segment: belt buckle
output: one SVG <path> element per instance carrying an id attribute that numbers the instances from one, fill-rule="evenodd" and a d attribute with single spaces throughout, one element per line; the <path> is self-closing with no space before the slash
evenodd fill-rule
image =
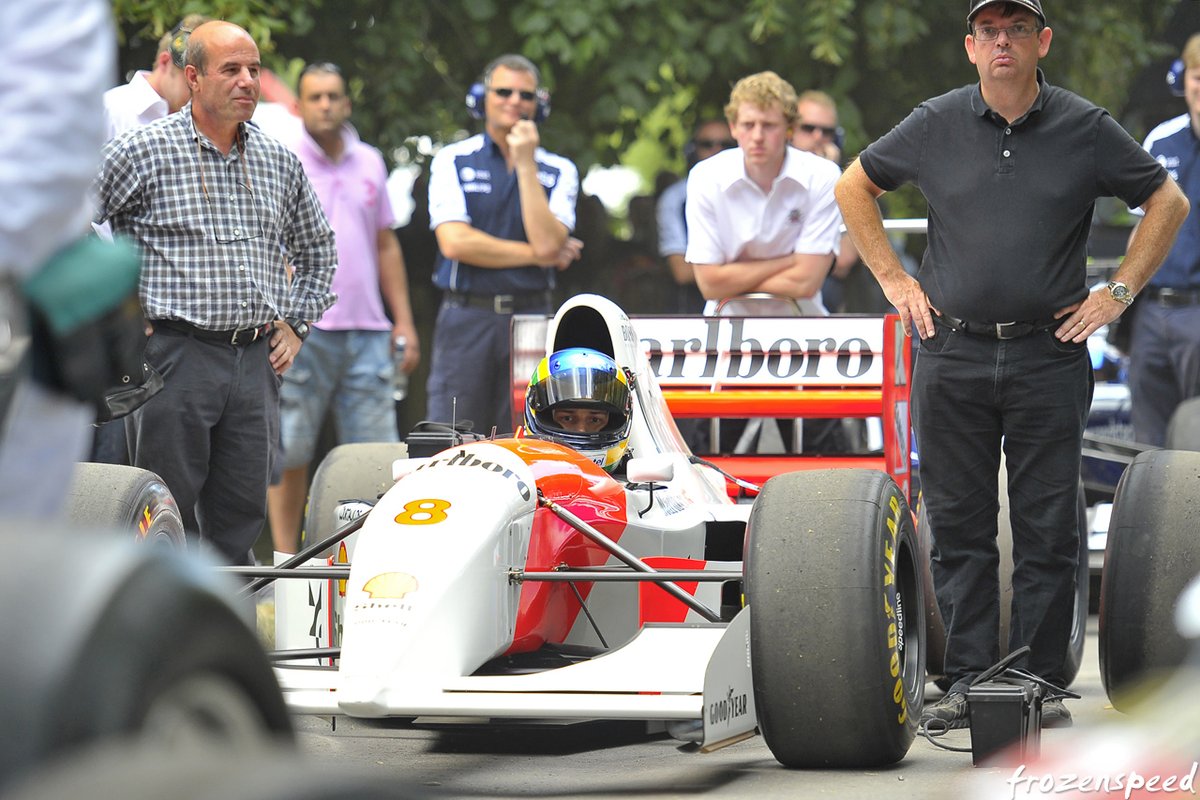
<path id="1" fill-rule="evenodd" d="M 258 339 L 261 333 L 261 327 L 256 327 L 246 329 L 234 330 L 230 339 L 230 344 L 234 346 L 243 346 L 241 345 L 252 343 Z M 247 335 L 250 337 L 246 340 L 243 340 L 243 335 Z"/>
<path id="2" fill-rule="evenodd" d="M 1015 321 L 1000 323 L 995 323 L 996 338 L 1000 340 L 1011 340 L 1025 335 L 1029 332 L 1027 323 L 1020 323 Z M 1017 328 L 1021 331 L 1010 334 L 1005 330 L 1009 328 Z"/>
<path id="3" fill-rule="evenodd" d="M 498 294 L 493 296 L 493 309 L 495 314 L 502 315 L 510 315 L 514 313 L 514 301 L 515 299 L 513 295 Z"/>

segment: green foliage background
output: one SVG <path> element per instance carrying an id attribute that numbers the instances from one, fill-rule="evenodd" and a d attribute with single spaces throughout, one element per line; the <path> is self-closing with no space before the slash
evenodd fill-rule
<path id="1" fill-rule="evenodd" d="M 976 78 L 963 50 L 966 4 L 963 0 L 708 0 L 452 0 L 113 0 L 113 8 L 124 37 L 124 69 L 148 64 L 155 40 L 188 12 L 201 12 L 239 22 L 258 39 L 268 66 L 291 81 L 307 60 L 338 62 L 350 74 L 356 127 L 392 159 L 420 158 L 413 137 L 444 141 L 474 127 L 461 100 L 485 63 L 502 52 L 521 52 L 540 65 L 553 96 L 553 114 L 543 127 L 544 142 L 577 162 L 584 173 L 590 165 L 625 163 L 638 169 L 649 187 L 658 170 L 682 171 L 682 147 L 696 119 L 720 113 L 732 82 L 751 72 L 773 68 L 800 89 L 822 87 L 839 100 L 849 157 L 897 122 L 919 101 Z M 1044 67 L 1051 81 L 1080 93 L 1120 115 L 1134 79 L 1144 66 L 1175 51 L 1160 39 L 1180 0 L 1096 0 L 1079 4 L 1048 0 L 1047 11 L 1055 36 Z"/>

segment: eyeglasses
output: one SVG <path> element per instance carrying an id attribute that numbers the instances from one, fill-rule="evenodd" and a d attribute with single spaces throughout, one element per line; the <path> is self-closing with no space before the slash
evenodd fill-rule
<path id="1" fill-rule="evenodd" d="M 731 149 L 737 146 L 737 141 L 730 139 L 697 139 L 693 142 L 698 149 Z"/>
<path id="2" fill-rule="evenodd" d="M 995 41 L 1002 32 L 1007 34 L 1010 40 L 1025 39 L 1034 35 L 1041 29 L 1037 24 L 1020 22 L 1005 28 L 1000 28 L 992 26 L 982 26 L 974 29 L 974 37 L 980 41 Z"/>
<path id="3" fill-rule="evenodd" d="M 234 181 L 235 196 L 230 196 L 227 209 L 222 212 L 215 211 L 206 184 L 203 165 L 203 149 L 197 136 L 197 161 L 202 192 L 206 204 L 209 227 L 218 243 L 225 244 L 255 239 L 264 236 L 263 226 L 258 214 L 256 198 L 250 182 L 250 177 L 247 166 L 244 140 L 240 134 L 237 142 L 244 182 Z M 237 216 L 237 211 L 248 207 L 254 216 L 253 220 Z"/>
<path id="4" fill-rule="evenodd" d="M 797 127 L 802 131 L 809 134 L 813 134 L 819 132 L 829 138 L 835 138 L 837 133 L 837 128 L 804 123 L 800 123 Z"/>
<path id="5" fill-rule="evenodd" d="M 536 92 L 524 90 L 515 90 L 511 88 L 492 88 L 491 91 L 501 98 L 506 99 L 512 96 L 516 92 L 522 101 L 531 102 L 536 99 Z"/>

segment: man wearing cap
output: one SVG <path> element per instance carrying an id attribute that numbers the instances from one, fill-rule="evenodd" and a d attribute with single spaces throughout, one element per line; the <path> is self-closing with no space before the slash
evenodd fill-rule
<path id="1" fill-rule="evenodd" d="M 1188 202 L 1164 170 L 1103 109 L 1046 82 L 1037 62 L 1048 54 L 1052 37 L 1040 0 L 971 0 L 965 50 L 980 81 L 927 101 L 859 156 L 838 184 L 837 195 L 849 232 L 906 327 L 921 337 L 912 388 L 914 426 L 921 454 L 924 500 L 934 541 L 932 573 L 947 636 L 944 673 L 952 685 L 946 696 L 922 715 L 923 725 L 953 727 L 967 726 L 966 690 L 972 678 L 998 660 L 999 602 L 997 536 L 997 478 L 1002 450 L 1007 463 L 1015 567 L 1010 649 L 1031 646 L 1024 667 L 1061 687 L 1071 626 L 1078 545 L 1077 495 L 1083 431 L 1093 388 L 1086 339 L 1096 329 L 1118 318 L 1161 262 L 1188 210 Z M 1096 198 L 1114 195 L 1146 214 L 1112 283 L 1092 293 L 1087 289 L 1085 247 Z M 885 237 L 876 200 L 905 183 L 914 183 L 928 201 L 929 245 L 917 277 L 907 275 Z M 1071 716 L 1059 699 L 1043 705 L 1043 725 L 1069 725 Z"/>
<path id="2" fill-rule="evenodd" d="M 1168 422 L 1179 403 L 1200 395 L 1200 209 L 1194 204 L 1188 221 L 1166 259 L 1145 288 L 1133 318 L 1129 380 L 1132 397 L 1132 421 L 1136 440 L 1156 446 L 1165 446 Z M 1155 127 L 1146 139 L 1143 147 L 1161 163 L 1191 201 L 1200 197 L 1200 33 L 1190 37 L 1182 53 L 1183 72 L 1175 88 L 1182 91 L 1188 111 Z"/>

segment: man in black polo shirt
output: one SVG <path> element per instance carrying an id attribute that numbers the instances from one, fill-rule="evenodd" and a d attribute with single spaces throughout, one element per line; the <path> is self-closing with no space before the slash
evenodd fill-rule
<path id="1" fill-rule="evenodd" d="M 556 271 L 567 267 L 580 256 L 582 243 L 569 235 L 574 226 L 579 173 L 571 161 L 542 149 L 537 125 L 549 112 L 549 96 L 541 89 L 537 67 L 520 55 L 504 55 L 487 66 L 481 80 L 466 97 L 469 110 L 485 121 L 485 132 L 442 148 L 432 162 L 429 189 L 430 222 L 440 248 L 433 281 L 444 293 L 435 326 L 429 379 L 427 419 L 442 421 L 472 419 L 476 430 L 487 433 L 494 426 L 504 433 L 513 430 L 509 331 L 512 313 L 549 313 Z"/>
<path id="2" fill-rule="evenodd" d="M 921 454 L 924 499 L 934 539 L 933 576 L 947 635 L 945 674 L 953 682 L 949 694 L 922 716 L 954 728 L 967 725 L 966 688 L 973 677 L 998 660 L 999 602 L 997 536 L 997 484 L 1001 447 L 1007 459 L 1015 565 L 1010 647 L 1031 646 L 1026 668 L 1061 687 L 1071 624 L 1078 541 L 1077 494 L 1083 430 L 1092 394 L 1092 375 L 1086 348 L 1087 335 L 1118 317 L 1160 264 L 1188 210 L 1188 202 L 1159 165 L 1103 110 L 1045 81 L 1037 62 L 1049 52 L 1052 35 L 1039 0 L 970 0 L 965 49 L 981 81 L 925 102 L 898 126 L 864 151 L 839 182 L 836 193 L 849 232 L 888 298 L 921 338 L 912 387 L 914 425 Z M 1145 211 L 1145 218 L 1109 288 L 1089 293 L 1086 282 L 1085 246 L 1096 198 L 1111 195 Z M 911 181 L 928 200 L 929 244 L 916 279 L 906 274 L 883 232 L 876 198 Z M 1043 707 L 1043 725 L 1068 725 L 1071 717 L 1059 700 Z"/>

